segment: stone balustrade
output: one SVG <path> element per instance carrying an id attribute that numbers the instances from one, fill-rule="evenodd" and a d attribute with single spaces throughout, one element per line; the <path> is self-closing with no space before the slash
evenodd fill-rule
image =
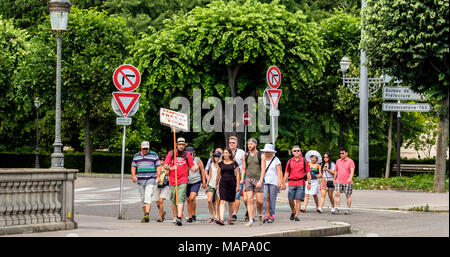
<path id="1" fill-rule="evenodd" d="M 76 229 L 77 224 L 74 220 L 74 182 L 78 170 L 53 168 L 49 169 L 19 168 L 0 168 L 0 235 L 72 229 Z"/>

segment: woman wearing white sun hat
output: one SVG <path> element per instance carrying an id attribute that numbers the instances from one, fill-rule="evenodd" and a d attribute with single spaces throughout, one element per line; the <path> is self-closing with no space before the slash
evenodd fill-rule
<path id="1" fill-rule="evenodd" d="M 265 222 L 272 223 L 274 220 L 275 208 L 277 195 L 280 189 L 285 189 L 285 186 L 283 182 L 283 177 L 281 163 L 279 159 L 275 155 L 276 151 L 272 144 L 265 144 L 265 148 L 260 151 L 264 153 L 265 159 L 264 191 L 264 201 L 263 214 L 265 217 Z M 267 212 L 267 202 L 269 202 L 269 209 Z M 269 201 L 266 200 L 269 199 Z"/>
<path id="2" fill-rule="evenodd" d="M 320 193 L 319 188 L 320 190 L 319 180 L 322 176 L 322 173 L 321 166 L 318 164 L 322 162 L 322 158 L 319 152 L 318 152 L 314 150 L 311 150 L 306 153 L 305 157 L 306 159 L 309 163 L 311 170 L 311 183 L 306 182 L 305 197 L 304 204 L 304 208 L 300 210 L 305 213 L 306 211 L 307 206 L 309 198 L 310 194 L 311 195 L 315 198 L 314 199 L 316 205 L 316 209 L 319 213 L 319 201 L 318 196 Z"/>

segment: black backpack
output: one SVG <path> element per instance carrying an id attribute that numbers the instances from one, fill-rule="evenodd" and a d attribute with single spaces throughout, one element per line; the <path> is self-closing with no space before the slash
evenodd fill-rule
<path id="1" fill-rule="evenodd" d="M 262 155 L 261 151 L 257 150 L 258 151 L 257 155 L 258 157 L 258 161 L 261 165 L 261 153 Z M 245 155 L 245 157 L 246 165 L 248 162 L 248 158 L 250 154 L 248 151 L 247 151 Z"/>
<path id="2" fill-rule="evenodd" d="M 187 165 L 189 166 L 188 162 L 187 155 L 186 151 L 184 151 L 184 158 Z M 174 158 L 173 150 L 169 153 L 171 153 L 171 159 L 173 164 L 175 165 Z M 178 152 L 177 150 L 177 154 L 178 156 Z"/>
<path id="3" fill-rule="evenodd" d="M 304 170 L 305 174 L 302 178 L 296 179 L 290 179 L 289 177 L 288 181 L 294 181 L 305 180 L 306 182 L 306 162 L 304 157 L 301 158 L 303 158 Z M 288 161 L 287 165 L 289 173 L 289 176 L 291 176 L 291 168 L 290 163 L 292 158 Z"/>

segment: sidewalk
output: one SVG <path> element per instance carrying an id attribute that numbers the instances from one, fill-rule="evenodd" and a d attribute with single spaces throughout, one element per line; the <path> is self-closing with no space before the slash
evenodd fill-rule
<path id="1" fill-rule="evenodd" d="M 220 226 L 214 223 L 208 224 L 206 215 L 199 215 L 196 223 L 185 223 L 180 227 L 174 225 L 171 219 L 159 224 L 154 218 L 149 223 L 143 224 L 138 220 L 121 220 L 112 217 L 94 216 L 75 214 L 75 220 L 78 224 L 78 229 L 27 234 L 9 235 L 13 237 L 124 237 L 256 237 L 268 236 L 275 237 L 330 236 L 347 234 L 352 232 L 351 223 L 366 222 L 362 219 L 370 219 L 371 213 L 413 213 L 405 210 L 415 207 L 424 207 L 428 205 L 431 211 L 435 210 L 449 212 L 449 193 L 430 193 L 399 191 L 363 190 L 354 190 L 353 194 L 352 215 L 334 215 L 330 213 L 328 198 L 325 204 L 325 211 L 322 215 L 315 212 L 314 199 L 310 199 L 307 213 L 298 214 L 301 222 L 289 221 L 290 211 L 287 198 L 287 189 L 280 192 L 278 196 L 276 218 L 274 223 L 260 225 L 256 223 L 251 227 L 244 227 L 245 222 L 240 215 L 235 225 Z M 345 209 L 345 196 L 341 195 L 341 209 Z"/>

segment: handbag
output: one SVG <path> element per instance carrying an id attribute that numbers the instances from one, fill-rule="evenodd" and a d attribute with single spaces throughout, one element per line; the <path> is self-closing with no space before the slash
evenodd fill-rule
<path id="1" fill-rule="evenodd" d="M 326 184 L 327 188 L 334 188 L 333 180 L 330 178 L 326 176 L 325 175 L 326 179 Z"/>

